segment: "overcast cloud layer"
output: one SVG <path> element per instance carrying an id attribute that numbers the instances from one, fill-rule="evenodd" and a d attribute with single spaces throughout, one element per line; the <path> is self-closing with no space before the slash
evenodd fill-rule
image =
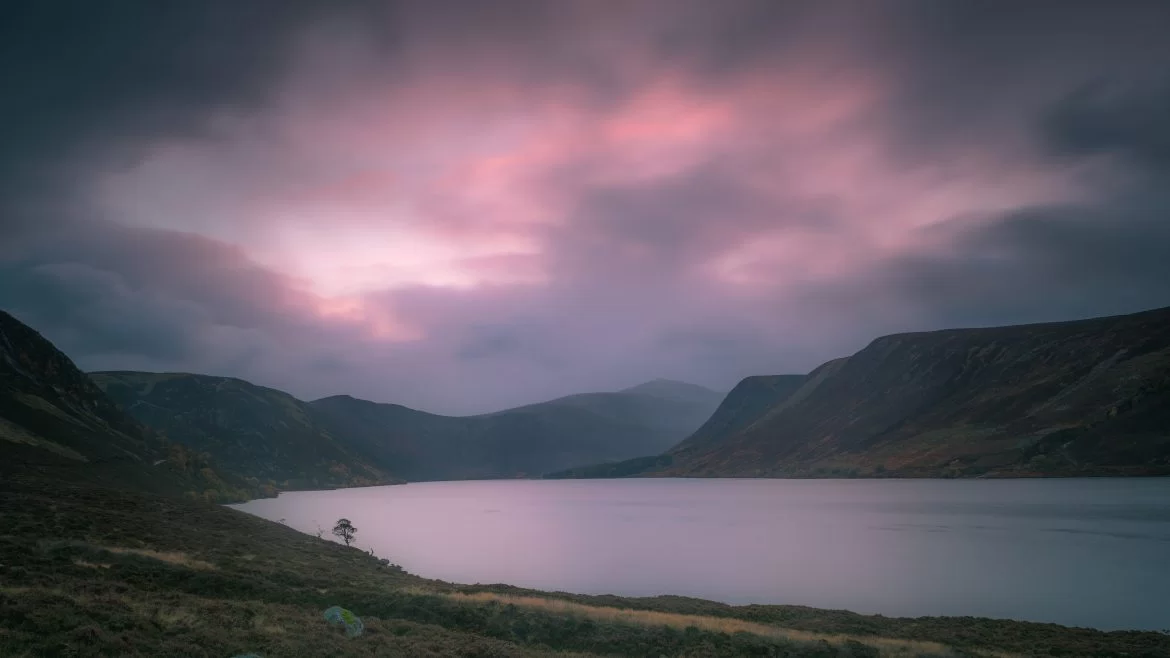
<path id="1" fill-rule="evenodd" d="M 776 0 L 321 2 L 251 0 L 47 2 L 7 10 L 0 26 L 0 306 L 42 331 L 86 369 L 178 370 L 236 376 L 309 398 L 341 393 L 441 412 L 480 412 L 580 391 L 614 389 L 657 377 L 679 378 L 725 390 L 746 375 L 806 371 L 889 332 L 1090 317 L 1170 304 L 1170 2 L 1044 2 L 790 2 Z"/>

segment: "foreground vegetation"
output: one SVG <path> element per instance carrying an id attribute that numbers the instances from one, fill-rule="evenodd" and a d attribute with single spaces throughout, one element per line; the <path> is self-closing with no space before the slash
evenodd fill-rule
<path id="1" fill-rule="evenodd" d="M 544 593 L 505 586 L 461 586 L 412 576 L 374 556 L 229 509 L 201 503 L 31 477 L 13 477 L 0 483 L 0 656 L 230 656 L 252 652 L 262 656 L 453 656 L 620 655 L 653 656 L 998 656 L 1019 655 L 1170 656 L 1170 637 L 1155 633 L 1107 633 L 1049 625 L 958 618 L 894 619 L 787 606 L 732 606 L 675 596 L 637 599 Z M 341 605 L 362 616 L 366 633 L 352 640 L 326 623 L 320 613 L 330 605 Z"/>

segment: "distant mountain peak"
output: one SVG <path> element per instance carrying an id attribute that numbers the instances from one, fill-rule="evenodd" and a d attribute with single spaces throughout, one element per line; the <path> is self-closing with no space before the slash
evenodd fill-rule
<path id="1" fill-rule="evenodd" d="M 664 378 L 656 378 L 649 381 L 618 391 L 624 393 L 637 393 L 657 395 L 666 394 L 673 396 L 680 394 L 721 395 L 721 393 L 699 385 L 683 381 Z"/>

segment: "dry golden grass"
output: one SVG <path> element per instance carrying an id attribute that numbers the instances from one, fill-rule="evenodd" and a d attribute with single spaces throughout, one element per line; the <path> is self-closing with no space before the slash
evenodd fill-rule
<path id="1" fill-rule="evenodd" d="M 284 635 L 287 631 L 285 627 L 279 623 L 279 620 L 262 614 L 258 614 L 252 620 L 252 624 L 254 629 L 267 635 Z"/>
<path id="2" fill-rule="evenodd" d="M 78 559 L 73 560 L 73 562 L 76 566 L 98 569 L 108 569 L 112 567 L 112 565 L 108 563 L 94 563 Z"/>
<path id="3" fill-rule="evenodd" d="M 416 588 L 413 593 L 443 596 L 455 600 L 471 603 L 497 602 L 557 614 L 574 615 L 606 622 L 642 626 L 665 626 L 682 630 L 692 627 L 702 630 L 732 634 L 744 632 L 764 637 L 794 642 L 811 643 L 822 641 L 839 646 L 851 640 L 877 649 L 882 656 L 903 657 L 928 655 L 935 656 L 956 655 L 950 647 L 934 642 L 867 636 L 840 635 L 816 633 L 738 619 L 586 605 L 558 599 L 529 596 L 512 596 L 489 592 L 459 593 L 436 592 Z M 980 652 L 984 655 L 1000 658 L 1009 658 L 1007 654 Z"/>
<path id="4" fill-rule="evenodd" d="M 14 596 L 20 596 L 32 591 L 36 591 L 37 588 L 29 587 L 13 587 L 0 585 L 0 593 L 7 594 Z"/>
<path id="5" fill-rule="evenodd" d="M 104 546 L 96 546 L 101 550 L 118 554 L 131 554 L 149 558 L 192 569 L 209 571 L 218 570 L 217 566 L 211 563 L 193 558 L 182 552 L 164 552 L 147 549 Z"/>
<path id="6" fill-rule="evenodd" d="M 0 440 L 9 441 L 15 443 L 28 445 L 41 448 L 70 459 L 82 462 L 89 462 L 87 458 L 74 450 L 53 442 L 31 434 L 20 427 L 0 417 Z"/>
<path id="7" fill-rule="evenodd" d="M 153 620 L 162 627 L 168 629 L 184 629 L 193 628 L 201 623 L 202 617 L 198 612 L 185 608 L 159 608 L 154 611 Z"/>

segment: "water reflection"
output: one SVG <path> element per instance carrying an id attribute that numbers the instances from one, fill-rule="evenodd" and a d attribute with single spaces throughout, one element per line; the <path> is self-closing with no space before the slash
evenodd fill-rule
<path id="1" fill-rule="evenodd" d="M 453 482 L 289 494 L 240 506 L 247 511 L 311 533 L 343 516 L 360 528 L 356 542 L 420 575 L 460 582 L 504 583 L 550 590 L 631 595 L 680 594 L 737 603 L 786 603 L 891 615 L 971 615 L 1012 618 L 1105 628 L 1170 628 L 1170 565 L 1165 558 L 1170 537 L 1170 479 L 1155 479 L 1013 480 L 659 480 Z"/>

